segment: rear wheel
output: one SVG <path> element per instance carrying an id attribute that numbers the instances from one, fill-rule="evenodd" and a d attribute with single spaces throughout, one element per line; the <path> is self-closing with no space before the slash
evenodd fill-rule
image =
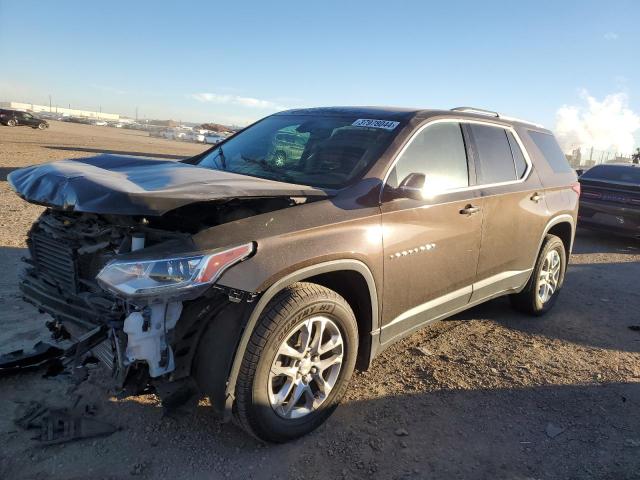
<path id="1" fill-rule="evenodd" d="M 357 326 L 354 314 L 345 299 L 332 290 L 310 283 L 297 283 L 285 289 L 273 299 L 262 314 L 245 353 L 236 389 L 235 418 L 245 430 L 264 441 L 283 442 L 302 436 L 320 426 L 334 411 L 345 391 L 355 365 L 358 341 Z"/>
<path id="2" fill-rule="evenodd" d="M 513 306 L 523 312 L 538 316 L 542 315 L 551 309 L 555 302 L 563 285 L 567 262 L 565 249 L 562 240 L 554 235 L 547 235 L 544 242 L 530 279 L 523 291 L 510 297 Z"/>
<path id="3" fill-rule="evenodd" d="M 14 127 L 15 127 L 17 123 L 16 122 L 14 119 L 11 119 L 7 121 L 7 126 Z"/>

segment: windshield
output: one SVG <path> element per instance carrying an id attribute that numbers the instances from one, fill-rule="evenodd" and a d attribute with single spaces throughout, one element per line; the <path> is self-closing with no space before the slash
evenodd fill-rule
<path id="1" fill-rule="evenodd" d="M 200 160 L 199 166 L 268 179 L 323 188 L 341 188 L 360 178 L 387 147 L 399 129 L 399 122 L 387 121 L 373 122 L 353 116 L 276 115 L 268 117 L 238 134 L 220 146 L 213 149 Z"/>

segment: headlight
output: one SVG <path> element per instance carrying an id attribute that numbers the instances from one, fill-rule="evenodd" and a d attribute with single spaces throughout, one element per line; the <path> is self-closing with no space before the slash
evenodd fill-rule
<path id="1" fill-rule="evenodd" d="M 98 282 L 102 287 L 122 296 L 129 297 L 142 297 L 166 294 L 182 293 L 198 287 L 206 286 L 215 282 L 226 269 L 248 257 L 254 250 L 253 242 L 233 248 L 210 254 L 194 255 L 164 259 L 136 261 L 112 261 L 101 270 L 97 277 Z"/>

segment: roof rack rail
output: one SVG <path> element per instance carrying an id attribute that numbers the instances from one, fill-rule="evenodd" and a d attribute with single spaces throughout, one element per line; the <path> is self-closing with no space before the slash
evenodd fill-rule
<path id="1" fill-rule="evenodd" d="M 452 108 L 451 111 L 464 112 L 481 114 L 499 118 L 500 116 L 497 112 L 479 108 L 463 106 L 461 107 Z"/>
<path id="2" fill-rule="evenodd" d="M 500 116 L 501 119 L 509 121 L 522 123 L 525 124 L 534 126 L 541 129 L 547 129 L 544 125 L 521 119 L 515 117 L 507 116 L 503 116 Z"/>
<path id="3" fill-rule="evenodd" d="M 513 117 L 501 115 L 497 112 L 492 111 L 473 107 L 458 107 L 451 109 L 451 111 L 471 113 L 474 113 L 503 119 L 504 120 L 517 122 L 527 124 L 534 126 L 538 128 L 545 129 L 544 125 Z"/>

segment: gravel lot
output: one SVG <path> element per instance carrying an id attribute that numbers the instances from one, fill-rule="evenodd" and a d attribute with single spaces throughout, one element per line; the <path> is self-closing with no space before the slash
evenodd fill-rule
<path id="1" fill-rule="evenodd" d="M 640 324 L 640 242 L 579 231 L 564 290 L 551 314 L 536 320 L 512 311 L 506 299 L 499 299 L 424 329 L 386 351 L 368 372 L 356 373 L 346 399 L 331 419 L 315 433 L 288 445 L 262 445 L 232 426 L 217 422 L 204 399 L 165 418 L 155 396 L 147 394 L 121 401 L 111 396 L 109 376 L 100 368 L 92 368 L 86 381 L 77 384 L 69 374 L 45 379 L 37 372 L 0 379 L 0 478 L 208 478 L 384 478 L 503 479 L 640 478 L 640 333 L 627 327 Z M 0 332 L 0 352 L 31 346 L 38 338 L 46 338 L 43 327 L 46 317 L 18 298 L 15 269 L 24 249 L 24 235 L 42 208 L 23 203 L 7 186 L 6 175 L 14 168 L 52 160 L 89 156 L 102 151 L 160 155 L 170 159 L 199 153 L 203 146 L 150 138 L 141 132 L 56 122 L 46 131 L 0 127 Z M 30 438 L 34 435 L 15 426 L 14 420 L 25 403 L 35 399 L 53 406 L 72 406 L 79 397 L 79 406 L 95 405 L 100 418 L 113 422 L 122 429 L 111 436 L 44 448 Z"/>

